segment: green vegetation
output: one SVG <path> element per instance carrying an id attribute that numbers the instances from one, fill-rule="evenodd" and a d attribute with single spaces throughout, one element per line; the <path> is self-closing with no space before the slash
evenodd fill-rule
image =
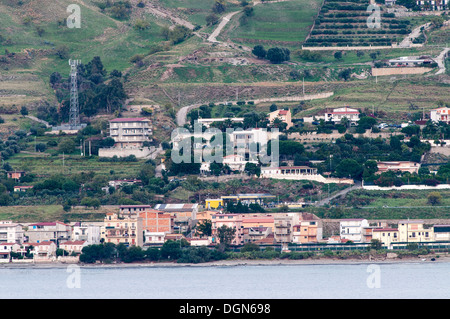
<path id="1" fill-rule="evenodd" d="M 306 37 L 320 6 L 320 1 L 315 1 L 295 0 L 286 2 L 272 3 L 268 2 L 254 6 L 250 14 L 245 11 L 232 18 L 233 20 L 224 32 L 223 38 L 230 37 L 233 42 L 253 47 L 256 43 L 264 45 L 271 44 L 279 44 L 291 48 L 296 47 L 298 48 L 300 44 Z"/>
<path id="2" fill-rule="evenodd" d="M 342 1 L 333 1 L 327 0 L 323 6 L 315 22 L 314 28 L 311 32 L 311 35 L 303 45 L 308 46 L 388 46 L 394 43 L 400 42 L 410 31 L 410 21 L 396 18 L 394 14 L 385 13 L 381 13 L 380 28 L 369 28 L 368 22 L 374 23 L 374 20 L 370 18 L 373 12 L 366 12 L 370 3 L 368 0 L 364 0 L 348 2 Z"/>
<path id="3" fill-rule="evenodd" d="M 80 262 L 89 264 L 97 262 L 104 263 L 121 262 L 128 263 L 139 262 L 143 263 L 148 262 L 164 262 L 191 263 L 196 264 L 224 260 L 281 260 L 286 259 L 291 260 L 314 259 L 343 259 L 356 258 L 361 259 L 378 258 L 385 259 L 387 254 L 390 250 L 383 249 L 380 245 L 373 241 L 367 249 L 335 250 L 328 247 L 323 251 L 315 251 L 301 252 L 295 251 L 294 244 L 289 248 L 294 251 L 286 252 L 281 252 L 279 248 L 275 249 L 271 245 L 262 249 L 259 246 L 252 243 L 247 243 L 237 249 L 232 250 L 228 249 L 224 250 L 222 246 L 218 245 L 214 247 L 198 247 L 190 246 L 188 242 L 184 240 L 178 241 L 168 240 L 160 247 L 152 247 L 144 248 L 133 246 L 127 247 L 123 244 L 116 245 L 111 243 L 106 243 L 84 247 L 80 256 Z M 420 247 L 417 245 L 410 245 L 403 250 L 396 250 L 395 252 L 399 258 L 404 258 L 421 256 L 435 253 L 426 247 Z"/>

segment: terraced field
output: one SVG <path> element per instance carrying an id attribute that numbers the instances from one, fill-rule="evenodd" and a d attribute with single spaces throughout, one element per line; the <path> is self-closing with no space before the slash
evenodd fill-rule
<path id="1" fill-rule="evenodd" d="M 386 13 L 381 12 L 380 26 L 373 27 L 375 20 L 369 17 L 373 16 L 373 11 L 367 9 L 370 3 L 369 0 L 326 0 L 320 12 L 310 36 L 304 44 L 306 47 L 317 46 L 388 46 L 400 42 L 411 30 L 410 21 L 396 18 L 394 14 Z"/>

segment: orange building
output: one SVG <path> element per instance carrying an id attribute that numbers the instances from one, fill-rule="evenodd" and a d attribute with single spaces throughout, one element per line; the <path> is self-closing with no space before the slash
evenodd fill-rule
<path id="1" fill-rule="evenodd" d="M 138 215 L 142 220 L 142 230 L 150 232 L 157 232 L 172 233 L 174 224 L 174 217 L 170 215 L 172 214 L 152 209 L 150 209 L 138 213 Z"/>

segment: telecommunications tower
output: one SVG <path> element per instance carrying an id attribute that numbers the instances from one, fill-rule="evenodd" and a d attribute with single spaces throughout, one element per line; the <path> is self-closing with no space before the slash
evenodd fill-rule
<path id="1" fill-rule="evenodd" d="M 73 60 L 69 59 L 69 64 L 71 67 L 71 71 L 70 76 L 71 80 L 70 93 L 70 106 L 69 121 L 69 125 L 71 129 L 79 129 L 80 125 L 79 107 L 78 94 L 77 71 L 77 66 L 82 62 L 79 60 Z"/>

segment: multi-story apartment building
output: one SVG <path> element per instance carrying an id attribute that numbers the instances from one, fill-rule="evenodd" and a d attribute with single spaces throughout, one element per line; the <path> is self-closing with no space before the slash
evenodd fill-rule
<path id="1" fill-rule="evenodd" d="M 215 244 L 220 242 L 218 234 L 218 229 L 223 226 L 230 227 L 228 228 L 233 228 L 236 230 L 235 235 L 231 243 L 231 244 L 235 245 L 239 245 L 244 244 L 244 234 L 242 222 L 242 214 L 213 214 L 212 217 L 212 242 Z"/>
<path id="2" fill-rule="evenodd" d="M 369 227 L 369 222 L 365 219 L 345 219 L 340 221 L 340 238 L 354 242 L 364 242 L 365 238 L 364 229 Z"/>
<path id="3" fill-rule="evenodd" d="M 100 234 L 101 225 L 92 223 L 82 222 L 78 222 L 73 225 L 72 232 L 71 241 L 85 241 L 88 245 L 99 244 L 101 239 Z"/>
<path id="4" fill-rule="evenodd" d="M 403 220 L 398 222 L 399 240 L 400 242 L 404 242 L 408 243 L 413 242 L 417 243 L 434 241 L 434 231 L 432 227 L 428 228 L 424 227 L 424 221 L 420 220 Z"/>
<path id="5" fill-rule="evenodd" d="M 55 221 L 57 222 L 44 222 L 32 224 L 28 225 L 28 228 L 25 232 L 29 242 L 33 242 L 40 243 L 50 241 L 54 242 L 57 244 L 63 240 L 69 240 L 71 236 L 72 229 L 70 225 L 65 224 L 61 222 Z"/>
<path id="6" fill-rule="evenodd" d="M 174 216 L 169 213 L 153 209 L 149 209 L 138 213 L 138 217 L 142 219 L 142 226 L 143 230 L 151 233 L 154 232 L 173 233 L 174 227 Z"/>
<path id="7" fill-rule="evenodd" d="M 174 222 L 174 228 L 178 229 L 178 231 L 183 232 L 187 231 L 193 226 L 195 221 L 197 218 L 198 208 L 198 204 L 184 203 L 186 204 L 180 203 L 182 204 L 157 204 L 154 206 L 154 210 L 160 211 L 165 213 L 169 213 L 173 218 Z"/>
<path id="8" fill-rule="evenodd" d="M 391 243 L 398 243 L 399 241 L 399 230 L 396 228 L 374 228 L 372 231 L 372 239 L 377 240 L 378 240 L 385 246 L 389 249 L 392 249 Z"/>
<path id="9" fill-rule="evenodd" d="M 302 244 L 307 243 L 316 243 L 323 239 L 321 221 L 319 220 L 303 220 L 298 224 L 293 226 L 293 240 L 292 238 L 293 243 L 298 243 Z"/>
<path id="10" fill-rule="evenodd" d="M 133 218 L 128 216 L 121 217 L 116 213 L 107 213 L 105 217 L 103 225 L 101 229 L 101 237 L 106 243 L 110 242 L 116 244 L 120 244 L 122 243 L 127 246 L 143 246 L 142 218 L 138 217 Z"/>
<path id="11" fill-rule="evenodd" d="M 115 142 L 113 147 L 107 148 L 99 148 L 99 156 L 104 157 L 114 157 L 112 156 L 123 157 L 133 155 L 139 158 L 147 157 L 151 152 L 150 148 L 145 143 L 151 141 L 152 130 L 150 120 L 145 118 L 116 118 L 109 122 L 110 126 L 109 131 L 110 137 L 114 139 Z"/>
<path id="12" fill-rule="evenodd" d="M 421 10 L 428 11 L 433 11 L 448 10 L 449 8 L 449 0 L 419 0 L 415 3 L 419 6 Z"/>
<path id="13" fill-rule="evenodd" d="M 119 215 L 122 216 L 130 216 L 128 217 L 134 216 L 134 217 L 138 216 L 138 213 L 145 211 L 150 210 L 154 207 L 150 205 L 120 205 L 119 208 Z"/>
<path id="14" fill-rule="evenodd" d="M 16 243 L 20 244 L 24 242 L 24 232 L 22 227 L 20 224 L 14 223 L 11 221 L 0 221 L 0 244 L 7 243 Z"/>
<path id="15" fill-rule="evenodd" d="M 150 141 L 150 138 L 152 131 L 149 119 L 145 118 L 117 118 L 109 121 L 110 127 L 110 137 L 114 139 L 115 143 L 114 148 L 142 148 L 144 143 L 145 142 Z"/>

